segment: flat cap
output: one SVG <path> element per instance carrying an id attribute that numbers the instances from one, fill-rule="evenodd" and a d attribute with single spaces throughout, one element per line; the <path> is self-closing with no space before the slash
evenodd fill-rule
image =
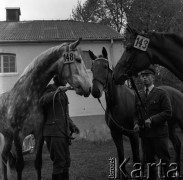
<path id="1" fill-rule="evenodd" d="M 152 66 L 150 66 L 146 69 L 140 72 L 140 74 L 151 74 L 155 75 L 155 67 L 151 65 Z"/>

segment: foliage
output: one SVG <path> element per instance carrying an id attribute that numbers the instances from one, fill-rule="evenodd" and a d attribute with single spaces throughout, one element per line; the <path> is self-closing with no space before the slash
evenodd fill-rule
<path id="1" fill-rule="evenodd" d="M 120 32 L 123 27 L 124 27 L 126 20 L 126 15 L 123 6 L 128 3 L 129 0 L 124 0 L 124 2 L 120 0 L 86 0 L 86 1 L 82 6 L 81 2 L 78 1 L 78 3 L 76 7 L 72 10 L 72 17 L 71 19 L 79 21 L 88 22 L 95 22 L 111 26 L 113 28 L 117 31 Z"/>
<path id="2" fill-rule="evenodd" d="M 147 31 L 151 30 L 169 32 L 176 32 L 178 33 L 182 31 L 183 24 L 182 19 L 183 14 L 182 7 L 183 9 L 183 4 L 182 0 L 160 0 L 162 1 L 156 0 L 86 0 L 83 6 L 79 0 L 76 7 L 72 11 L 72 19 L 74 20 L 86 22 L 96 22 L 108 25 L 114 28 L 116 31 L 121 32 L 124 28 L 126 26 L 126 22 L 131 25 L 138 30 L 143 30 Z"/>
<path id="3" fill-rule="evenodd" d="M 133 27 L 139 30 L 151 31 L 168 32 L 180 32 L 182 29 L 183 24 L 181 20 L 183 15 L 183 10 L 182 12 L 183 4 L 182 0 L 160 0 L 162 1 L 156 0 L 134 0 L 129 12 L 127 15 L 128 23 L 132 25 L 133 25 Z"/>

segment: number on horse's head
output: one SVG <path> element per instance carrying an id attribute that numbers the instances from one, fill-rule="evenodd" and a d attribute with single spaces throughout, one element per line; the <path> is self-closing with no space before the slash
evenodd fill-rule
<path id="1" fill-rule="evenodd" d="M 149 44 L 149 40 L 144 33 L 141 34 L 136 31 L 133 29 L 131 29 L 127 28 L 128 33 L 127 40 L 125 44 L 125 50 L 117 64 L 114 69 L 113 76 L 114 80 L 116 84 L 124 84 L 125 81 L 132 76 L 137 74 L 144 69 L 146 69 L 151 63 L 151 56 L 150 52 L 148 48 Z"/>
<path id="2" fill-rule="evenodd" d="M 93 52 L 89 50 L 89 54 L 93 62 L 92 65 L 92 69 L 91 69 L 93 73 L 93 81 L 92 94 L 94 98 L 100 98 L 102 96 L 103 90 L 104 92 L 107 87 L 109 78 L 110 69 L 109 66 L 108 55 L 106 50 L 103 46 L 102 54 L 97 57 Z"/>
<path id="3" fill-rule="evenodd" d="M 82 54 L 81 49 L 77 47 L 80 41 L 80 38 L 79 40 L 75 42 L 65 46 L 65 51 L 64 49 L 63 55 L 58 62 L 58 73 L 60 77 L 65 79 L 75 90 L 77 94 L 86 96 L 87 98 L 90 94 L 91 90 L 91 86 L 89 76 L 86 70 L 86 68 L 83 60 L 81 54 Z"/>

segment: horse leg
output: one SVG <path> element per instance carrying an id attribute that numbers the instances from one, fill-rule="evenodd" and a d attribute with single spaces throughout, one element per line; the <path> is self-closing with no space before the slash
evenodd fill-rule
<path id="1" fill-rule="evenodd" d="M 132 133 L 134 134 L 130 134 L 129 136 L 131 147 L 133 158 L 133 162 L 134 164 L 137 163 L 135 167 L 137 169 L 141 169 L 141 164 L 140 164 L 141 162 L 140 157 L 139 142 L 139 137 L 138 133 Z M 139 178 L 142 178 L 139 176 L 141 175 L 136 173 L 132 175 Z"/>
<path id="2" fill-rule="evenodd" d="M 22 173 L 24 166 L 24 162 L 22 150 L 22 145 L 23 141 L 19 136 L 19 132 L 16 132 L 14 135 L 14 143 L 16 151 L 16 156 L 17 156 L 15 167 L 16 167 L 17 175 L 17 180 L 22 180 Z"/>
<path id="3" fill-rule="evenodd" d="M 129 136 L 131 147 L 133 158 L 133 162 L 136 163 L 140 163 L 140 158 L 139 143 L 139 137 L 137 133 L 133 133 L 135 134 L 132 134 Z"/>
<path id="4" fill-rule="evenodd" d="M 2 165 L 2 176 L 3 180 L 8 180 L 8 174 L 7 176 L 8 170 L 7 168 L 8 164 L 8 159 L 12 145 L 13 139 L 13 137 L 9 135 L 3 137 L 2 133 L 1 135 L 1 144 L 2 152 L 1 157 L 2 163 L 1 161 Z"/>
<path id="5" fill-rule="evenodd" d="M 42 132 L 37 139 L 36 137 L 37 141 L 36 142 L 36 153 L 35 151 L 36 155 L 35 164 L 34 163 L 37 174 L 37 180 L 41 180 L 42 177 L 41 176 L 42 160 L 42 150 L 44 142 L 44 137 L 43 139 Z"/>
<path id="6" fill-rule="evenodd" d="M 171 141 L 173 145 L 175 152 L 176 156 L 175 154 L 175 162 L 177 163 L 178 167 L 178 172 L 180 172 L 180 163 L 181 147 L 181 142 L 178 137 L 175 131 L 175 125 L 170 125 L 170 124 L 168 125 L 169 131 L 169 138 Z"/>
<path id="7" fill-rule="evenodd" d="M 124 151 L 123 140 L 123 136 L 122 132 L 118 132 L 114 131 L 111 130 L 111 135 L 115 144 L 117 149 L 118 159 L 118 167 L 121 165 L 124 160 Z M 120 172 L 120 169 L 118 169 L 118 176 L 117 174 L 118 178 L 123 179 L 124 179 L 126 178 L 122 175 L 124 174 Z"/>

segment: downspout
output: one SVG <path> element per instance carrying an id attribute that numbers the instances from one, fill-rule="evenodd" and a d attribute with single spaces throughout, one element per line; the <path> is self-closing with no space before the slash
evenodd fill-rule
<path id="1" fill-rule="evenodd" d="M 113 47 L 114 42 L 113 39 L 111 39 L 110 44 L 110 64 L 109 64 L 111 69 L 113 69 L 114 60 Z"/>

